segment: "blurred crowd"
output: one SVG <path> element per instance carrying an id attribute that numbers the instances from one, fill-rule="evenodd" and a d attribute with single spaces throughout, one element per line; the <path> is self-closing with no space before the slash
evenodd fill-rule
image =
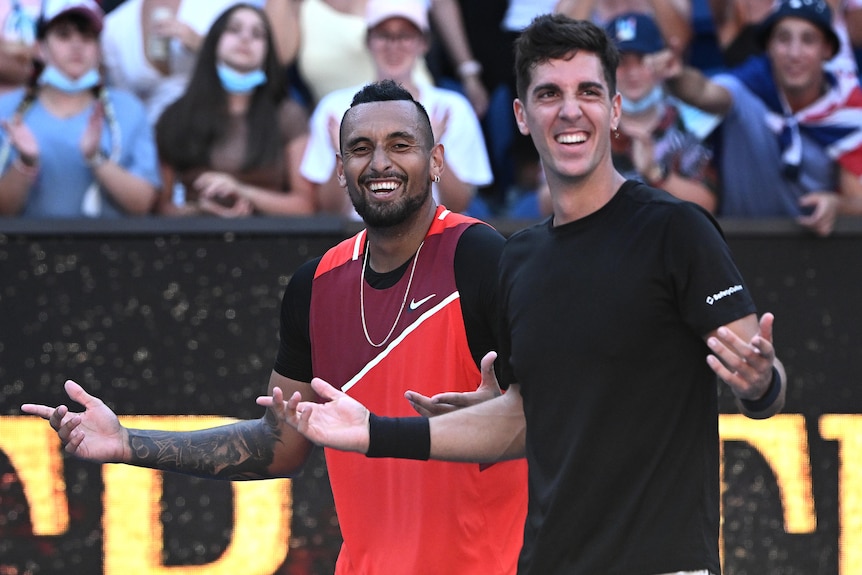
<path id="1" fill-rule="evenodd" d="M 862 215 L 862 94 L 859 63 L 862 58 L 862 0 L 258 0 L 0 0 L 0 215 L 37 218 L 120 217 L 135 215 L 245 217 L 257 214 L 302 216 L 322 213 L 357 218 L 338 176 L 339 123 L 355 92 L 370 80 L 395 79 L 429 110 L 436 141 L 445 148 L 445 170 L 432 189 L 439 204 L 481 218 L 537 219 L 552 212 L 538 155 L 528 135 L 515 122 L 511 103 L 517 95 L 511 43 L 537 14 L 556 12 L 602 24 L 621 50 L 617 79 L 621 123 L 613 138 L 613 162 L 619 172 L 697 204 L 720 218 L 791 218 L 820 236 L 830 234 L 838 217 Z M 567 110 L 560 122 L 579 122 L 577 110 Z"/>

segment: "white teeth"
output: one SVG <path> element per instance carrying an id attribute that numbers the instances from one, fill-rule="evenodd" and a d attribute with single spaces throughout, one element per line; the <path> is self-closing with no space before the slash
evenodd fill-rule
<path id="1" fill-rule="evenodd" d="M 582 143 L 586 141 L 586 136 L 582 134 L 564 134 L 557 137 L 556 140 L 560 143 L 565 144 L 569 144 Z"/>
<path id="2" fill-rule="evenodd" d="M 383 191 L 389 191 L 393 190 L 398 186 L 398 182 L 377 182 L 369 184 L 369 188 L 372 192 Z"/>

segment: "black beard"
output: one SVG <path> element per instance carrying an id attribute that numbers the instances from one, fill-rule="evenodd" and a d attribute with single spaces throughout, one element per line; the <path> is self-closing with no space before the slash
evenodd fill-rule
<path id="1" fill-rule="evenodd" d="M 351 200 L 356 211 L 368 227 L 377 228 L 390 228 L 402 224 L 419 211 L 431 194 L 431 185 L 429 181 L 424 193 L 420 195 L 403 197 L 395 202 L 387 205 L 370 204 L 363 193 L 350 194 Z"/>

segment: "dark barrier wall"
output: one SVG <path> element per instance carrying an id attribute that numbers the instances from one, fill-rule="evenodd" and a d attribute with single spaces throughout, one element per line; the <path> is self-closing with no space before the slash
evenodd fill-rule
<path id="1" fill-rule="evenodd" d="M 188 429 L 261 415 L 253 399 L 265 390 L 276 350 L 280 296 L 295 267 L 356 230 L 332 219 L 282 220 L 265 218 L 231 223 L 231 233 L 223 232 L 224 223 L 210 220 L 45 223 L 10 221 L 0 223 L 0 574 L 104 573 L 331 574 L 340 539 L 321 454 L 317 452 L 297 479 L 230 484 L 115 465 L 102 466 L 64 457 L 50 428 L 38 418 L 19 416 L 22 402 L 56 403 L 64 401 L 63 382 L 72 378 L 103 399 L 131 425 Z M 784 415 L 758 423 L 737 416 L 729 394 L 720 388 L 724 486 L 722 542 L 726 574 L 847 575 L 862 573 L 862 369 L 862 328 L 858 293 L 862 284 L 862 224 L 846 221 L 832 238 L 816 239 L 783 222 L 723 222 L 732 248 L 761 310 L 776 313 L 776 342 L 791 381 Z M 515 225 L 500 225 L 505 234 Z"/>

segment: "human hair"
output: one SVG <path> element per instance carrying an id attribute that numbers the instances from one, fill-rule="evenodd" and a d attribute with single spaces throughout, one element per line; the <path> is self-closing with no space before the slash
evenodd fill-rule
<path id="1" fill-rule="evenodd" d="M 515 62 L 516 88 L 518 96 L 522 101 L 526 98 L 526 93 L 535 67 L 554 59 L 568 59 L 580 50 L 596 54 L 601 62 L 610 97 L 616 95 L 616 72 L 619 62 L 619 53 L 614 43 L 602 28 L 586 20 L 575 20 L 560 14 L 547 14 L 536 17 L 515 41 Z"/>
<path id="2" fill-rule="evenodd" d="M 411 93 L 400 84 L 390 79 L 385 79 L 380 81 L 367 84 L 355 94 L 348 110 L 345 114 L 340 127 L 343 131 L 344 123 L 351 109 L 362 104 L 387 101 L 406 101 L 413 102 L 420 118 L 420 123 L 425 133 L 423 135 L 427 145 L 427 149 L 433 148 L 434 140 L 433 132 L 429 116 L 424 106 L 413 97 Z M 343 141 L 341 130 L 339 136 Z"/>
<path id="3" fill-rule="evenodd" d="M 283 142 L 279 121 L 279 106 L 286 96 L 285 72 L 277 61 L 272 31 L 267 15 L 259 8 L 251 4 L 238 3 L 225 10 L 212 24 L 203 42 L 187 87 L 183 95 L 165 109 L 156 124 L 156 142 L 161 160 L 180 170 L 209 165 L 211 148 L 224 136 L 229 120 L 228 95 L 217 73 L 217 50 L 220 39 L 226 30 L 232 14 L 238 10 L 251 10 L 259 15 L 266 31 L 266 53 L 261 67 L 268 80 L 254 89 L 245 118 L 247 126 L 247 138 L 242 166 L 244 170 L 273 161 L 281 152 Z"/>

